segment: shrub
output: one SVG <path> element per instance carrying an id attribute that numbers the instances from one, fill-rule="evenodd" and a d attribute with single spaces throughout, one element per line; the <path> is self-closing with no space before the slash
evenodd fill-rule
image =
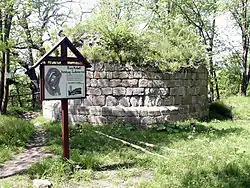
<path id="1" fill-rule="evenodd" d="M 218 101 L 211 103 L 209 107 L 209 119 L 214 119 L 221 120 L 232 119 L 233 117 L 232 118 L 232 113 L 231 108 L 226 105 L 222 102 L 221 101 Z"/>

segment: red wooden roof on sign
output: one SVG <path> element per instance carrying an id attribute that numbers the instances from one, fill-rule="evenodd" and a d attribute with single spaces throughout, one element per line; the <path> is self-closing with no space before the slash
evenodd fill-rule
<path id="1" fill-rule="evenodd" d="M 56 61 L 61 62 L 59 61 L 75 62 L 79 62 L 86 66 L 86 68 L 90 68 L 91 66 L 90 64 L 76 48 L 72 43 L 67 37 L 63 37 L 58 43 L 52 47 L 52 49 L 42 56 L 31 68 L 35 68 L 41 64 L 43 62 L 52 61 Z M 57 57 L 51 55 L 59 46 L 63 46 L 69 48 L 76 57 L 67 57 L 55 56 Z"/>

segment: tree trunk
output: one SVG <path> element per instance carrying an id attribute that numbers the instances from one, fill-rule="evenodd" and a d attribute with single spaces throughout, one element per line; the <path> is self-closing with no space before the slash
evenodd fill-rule
<path id="1" fill-rule="evenodd" d="M 247 89 L 248 85 L 248 82 L 247 65 L 248 50 L 249 44 L 249 39 L 247 31 L 247 1 L 249 0 L 242 0 L 242 17 L 241 22 L 242 40 L 242 48 L 243 52 L 242 53 L 242 63 L 243 71 L 242 76 L 241 93 L 242 96 L 246 96 Z"/>

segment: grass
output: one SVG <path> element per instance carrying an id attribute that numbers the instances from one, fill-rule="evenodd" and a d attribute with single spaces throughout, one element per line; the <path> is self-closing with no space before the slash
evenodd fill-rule
<path id="1" fill-rule="evenodd" d="M 249 108 L 250 101 L 250 97 L 234 96 L 221 100 L 227 105 L 227 106 L 232 107 L 232 113 L 234 118 L 237 119 L 250 120 L 250 106 Z"/>
<path id="2" fill-rule="evenodd" d="M 250 129 L 250 122 L 234 121 L 215 121 L 207 123 L 203 123 L 191 121 L 169 125 L 162 125 L 146 130 L 138 130 L 130 126 L 119 125 L 93 126 L 85 124 L 70 129 L 71 155 L 70 161 L 66 162 L 61 159 L 61 125 L 48 123 L 44 126 L 51 135 L 47 143 L 47 148 L 55 152 L 58 157 L 50 159 L 46 159 L 31 167 L 27 174 L 32 178 L 47 178 L 54 182 L 54 186 L 59 187 L 66 182 L 78 185 L 83 184 L 110 183 L 109 186 L 114 185 L 119 185 L 126 182 L 125 186 L 148 187 L 250 187 L 250 139 L 249 135 Z M 97 130 L 109 135 L 111 135 L 141 146 L 152 152 L 160 154 L 167 158 L 153 156 L 96 133 Z M 154 147 L 146 146 L 142 142 L 150 143 L 155 145 Z"/>
<path id="3" fill-rule="evenodd" d="M 33 134 L 35 129 L 33 125 L 29 122 L 24 120 L 9 116 L 5 116 L 1 115 L 0 118 L 0 167 L 2 163 L 8 159 L 15 153 L 20 152 L 18 151 L 22 150 L 26 143 Z"/>
<path id="4" fill-rule="evenodd" d="M 215 120 L 208 122 L 199 122 L 194 120 L 173 124 L 166 124 L 160 125 L 144 130 L 137 129 L 136 126 L 116 124 L 101 126 L 94 126 L 87 124 L 83 124 L 70 127 L 70 137 L 71 157 L 69 161 L 62 160 L 61 131 L 61 124 L 38 119 L 34 122 L 41 121 L 48 133 L 48 138 L 46 144 L 46 148 L 54 152 L 56 157 L 45 159 L 34 165 L 22 176 L 18 176 L 21 182 L 25 181 L 30 185 L 31 179 L 38 178 L 46 178 L 53 182 L 53 187 L 78 187 L 82 185 L 89 187 L 93 186 L 106 187 L 113 187 L 117 186 L 130 187 L 181 187 L 190 187 L 194 188 L 203 187 L 212 187 L 243 188 L 250 187 L 250 139 L 249 135 L 250 131 L 250 122 L 246 113 L 250 112 L 247 104 L 248 98 L 232 97 L 222 101 L 227 105 L 231 103 L 234 118 L 239 119 L 247 119 L 238 121 L 223 121 Z M 140 146 L 151 152 L 164 156 L 164 158 L 148 154 L 130 146 L 96 133 L 96 131 L 100 131 L 108 135 L 119 138 Z M 5 180 L 0 180 L 0 185 L 14 185 L 15 177 Z M 145 142 L 151 144 L 146 146 Z"/>

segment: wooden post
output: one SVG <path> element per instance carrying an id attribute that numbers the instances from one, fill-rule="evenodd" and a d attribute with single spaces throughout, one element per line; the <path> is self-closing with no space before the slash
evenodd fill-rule
<path id="1" fill-rule="evenodd" d="M 69 145 L 69 136 L 68 119 L 68 99 L 63 99 L 61 100 L 62 112 L 62 135 L 63 153 L 63 157 L 67 159 L 69 159 L 70 154 L 68 153 L 70 152 Z M 66 65 L 67 63 L 67 47 L 64 42 L 63 44 L 62 42 L 61 47 L 61 55 L 62 61 L 61 59 L 61 64 Z"/>

